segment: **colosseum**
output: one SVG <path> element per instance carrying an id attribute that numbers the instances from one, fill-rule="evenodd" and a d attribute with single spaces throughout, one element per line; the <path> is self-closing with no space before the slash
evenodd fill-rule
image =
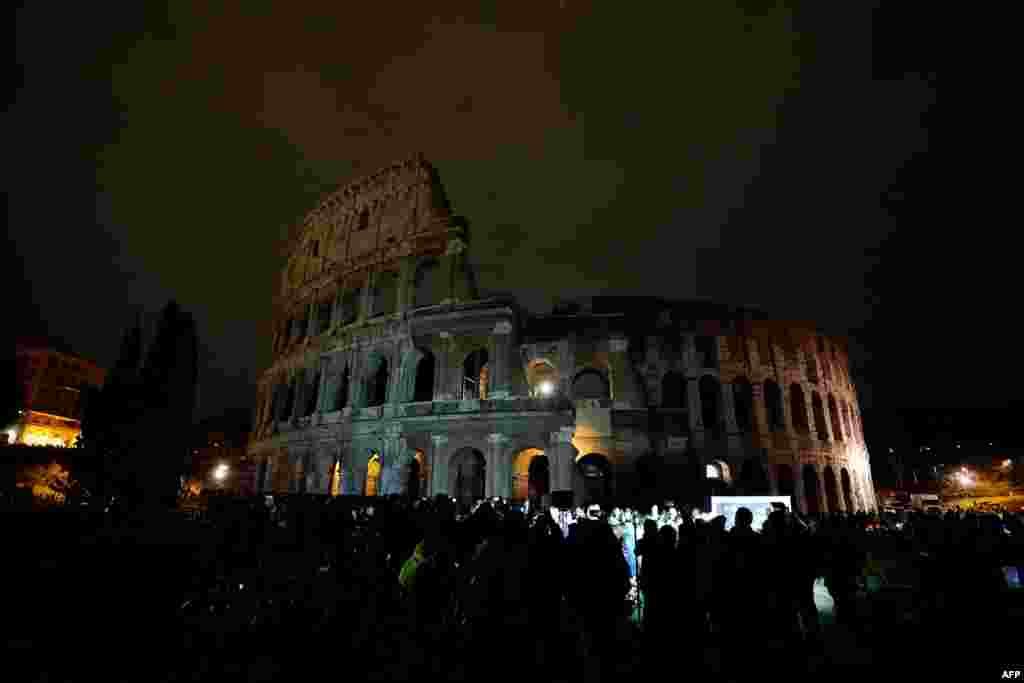
<path id="1" fill-rule="evenodd" d="M 295 232 L 281 282 L 273 338 L 273 361 L 259 380 L 254 432 L 249 449 L 262 491 L 347 495 L 448 495 L 464 501 L 488 495 L 543 502 L 558 492 L 576 502 L 617 500 L 646 505 L 666 498 L 706 506 L 709 495 L 789 495 L 803 512 L 877 509 L 868 457 L 844 340 L 817 332 L 813 324 L 773 319 L 753 310 L 710 303 L 626 297 L 599 297 L 563 304 L 547 315 L 529 314 L 508 296 L 480 297 L 468 259 L 468 223 L 453 214 L 436 170 L 420 155 L 334 191 L 309 213 Z"/>

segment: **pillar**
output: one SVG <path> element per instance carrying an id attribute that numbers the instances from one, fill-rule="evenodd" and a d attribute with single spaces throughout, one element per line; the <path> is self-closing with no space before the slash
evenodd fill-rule
<path id="1" fill-rule="evenodd" d="M 804 487 L 803 472 L 802 466 L 798 460 L 790 467 L 794 470 L 793 503 L 793 509 L 805 515 L 807 514 L 808 510 Z"/>
<path id="2" fill-rule="evenodd" d="M 430 453 L 429 457 L 431 464 L 431 483 L 430 488 L 433 494 L 439 494 L 450 495 L 448 480 L 448 474 L 449 466 L 447 450 L 448 437 L 444 435 L 432 435 L 431 440 Z"/>
<path id="3" fill-rule="evenodd" d="M 559 430 L 550 434 L 550 472 L 552 492 L 572 490 L 575 461 L 575 449 L 572 444 L 573 427 L 564 427 Z"/>
<path id="4" fill-rule="evenodd" d="M 819 508 L 822 513 L 828 513 L 832 512 L 828 498 L 824 480 L 824 467 L 820 465 L 815 465 L 816 479 L 816 485 L 819 503 Z"/>
<path id="5" fill-rule="evenodd" d="M 838 465 L 829 465 L 828 467 L 831 471 L 836 482 L 837 496 L 839 511 L 844 512 L 850 511 L 850 501 L 846 500 L 842 484 L 841 469 Z"/>
<path id="6" fill-rule="evenodd" d="M 459 396 L 454 391 L 456 377 L 461 383 L 461 374 L 462 368 L 451 360 L 454 353 L 454 345 L 451 333 L 443 331 L 439 334 L 441 341 L 435 360 L 435 389 L 434 394 L 437 400 L 444 401 L 456 400 Z"/>
<path id="7" fill-rule="evenodd" d="M 470 288 L 465 266 L 465 261 L 467 245 L 459 236 L 453 236 L 449 238 L 441 266 L 448 288 L 445 299 L 440 303 L 456 303 L 472 299 L 474 295 Z"/>
<path id="8" fill-rule="evenodd" d="M 506 399 L 510 397 L 511 391 L 511 353 L 512 341 L 511 337 L 513 329 L 511 323 L 507 321 L 500 321 L 495 327 L 492 332 L 494 339 L 495 358 L 491 362 L 491 376 L 488 394 L 490 398 L 499 399 Z"/>
<path id="9" fill-rule="evenodd" d="M 813 440 L 818 439 L 817 428 L 813 412 L 812 397 L 812 392 L 802 384 L 799 385 L 804 397 L 804 409 L 807 414 L 808 436 Z"/>
<path id="10" fill-rule="evenodd" d="M 722 381 L 720 384 L 722 408 L 726 423 L 727 434 L 735 434 L 739 431 L 735 413 L 735 402 L 732 384 Z"/>
<path id="11" fill-rule="evenodd" d="M 488 486 L 492 491 L 487 495 L 511 498 L 510 473 L 510 464 L 506 455 L 506 451 L 511 439 L 503 434 L 495 433 L 488 435 L 487 440 L 489 445 L 488 462 Z"/>
<path id="12" fill-rule="evenodd" d="M 751 394 L 753 413 L 754 427 L 757 432 L 761 437 L 766 440 L 770 431 L 766 404 L 764 386 L 763 382 L 751 382 Z"/>
<path id="13" fill-rule="evenodd" d="M 828 441 L 834 446 L 839 443 L 836 439 L 832 429 L 831 415 L 828 400 L 828 394 L 823 390 L 820 394 L 822 401 L 822 406 L 823 420 L 825 424 Z"/>

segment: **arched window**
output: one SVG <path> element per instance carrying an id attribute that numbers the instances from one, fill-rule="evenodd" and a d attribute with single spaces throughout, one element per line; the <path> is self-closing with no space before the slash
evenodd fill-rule
<path id="1" fill-rule="evenodd" d="M 784 418 L 782 393 L 778 384 L 774 381 L 770 379 L 764 382 L 764 397 L 769 428 L 772 432 L 780 432 L 785 431 L 785 423 Z"/>
<path id="2" fill-rule="evenodd" d="M 364 208 L 359 215 L 358 230 L 360 231 L 365 230 L 369 228 L 369 210 Z"/>
<path id="3" fill-rule="evenodd" d="M 387 399 L 387 392 L 389 377 L 389 369 L 387 360 L 383 358 L 379 358 L 376 368 L 369 380 L 367 396 L 367 407 L 373 407 L 383 405 Z"/>
<path id="4" fill-rule="evenodd" d="M 444 287 L 444 279 L 440 264 L 436 259 L 430 259 L 421 263 L 417 268 L 414 279 L 414 289 L 413 306 L 418 307 L 434 305 L 438 304 L 446 298 L 446 293 Z"/>
<path id="5" fill-rule="evenodd" d="M 487 388 L 486 384 L 488 355 L 486 350 L 481 348 L 474 351 L 467 356 L 463 364 L 462 400 L 482 400 L 486 398 Z"/>
<path id="6" fill-rule="evenodd" d="M 331 321 L 331 301 L 328 299 L 319 302 L 317 306 L 316 311 L 318 326 L 318 333 L 322 334 L 324 332 L 329 328 Z"/>
<path id="7" fill-rule="evenodd" d="M 573 382 L 573 395 L 574 399 L 606 399 L 610 398 L 610 393 L 608 383 L 603 374 L 596 370 L 592 369 L 586 369 L 578 373 Z"/>
<path id="8" fill-rule="evenodd" d="M 397 308 L 397 285 L 398 279 L 396 274 L 389 271 L 378 273 L 373 289 L 372 316 L 387 315 L 394 313 Z"/>
<path id="9" fill-rule="evenodd" d="M 319 396 L 320 373 L 318 372 L 312 375 L 311 381 L 305 390 L 306 403 L 304 412 L 304 416 L 312 415 L 316 410 L 317 404 L 317 400 Z"/>
<path id="10" fill-rule="evenodd" d="M 738 429 L 742 432 L 750 432 L 753 428 L 753 400 L 752 387 L 746 377 L 740 377 L 733 381 L 733 393 L 736 421 Z"/>
<path id="11" fill-rule="evenodd" d="M 339 376 L 332 405 L 332 409 L 336 411 L 341 410 L 347 406 L 349 392 L 350 376 L 350 371 L 347 365 Z"/>
<path id="12" fill-rule="evenodd" d="M 701 412 L 704 428 L 716 434 L 721 433 L 721 413 L 720 408 L 721 394 L 719 382 L 713 377 L 706 375 L 699 380 L 699 392 L 701 407 Z"/>
<path id="13" fill-rule="evenodd" d="M 801 434 L 808 434 L 810 429 L 805 398 L 802 387 L 795 383 L 790 386 L 790 401 L 791 411 L 794 429 Z"/>
<path id="14" fill-rule="evenodd" d="M 686 393 L 686 383 L 685 379 L 681 373 L 670 371 L 665 374 L 662 380 L 662 407 L 669 409 L 685 409 L 687 406 Z"/>
<path id="15" fill-rule="evenodd" d="M 819 440 L 826 441 L 829 439 L 828 428 L 825 418 L 822 400 L 818 392 L 814 391 L 812 394 L 812 410 L 814 417 L 816 434 Z"/>
<path id="16" fill-rule="evenodd" d="M 841 424 L 841 415 L 834 396 L 830 393 L 828 396 L 828 407 L 830 415 L 830 420 L 833 432 L 833 436 L 836 441 L 844 441 L 844 436 Z"/>
<path id="17" fill-rule="evenodd" d="M 418 362 L 416 368 L 413 402 L 432 401 L 434 393 L 435 361 L 433 354 L 429 351 L 423 350 L 423 356 Z"/>
<path id="18" fill-rule="evenodd" d="M 809 351 L 806 354 L 806 365 L 808 380 L 815 384 L 819 382 L 819 375 L 817 357 L 813 352 Z"/>
<path id="19" fill-rule="evenodd" d="M 290 419 L 293 412 L 296 397 L 297 385 L 295 379 L 289 383 L 283 408 L 281 418 L 282 421 Z"/>

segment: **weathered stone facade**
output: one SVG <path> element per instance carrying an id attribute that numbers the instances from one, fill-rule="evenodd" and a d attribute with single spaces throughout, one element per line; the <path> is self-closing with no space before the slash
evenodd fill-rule
<path id="1" fill-rule="evenodd" d="M 792 495 L 802 511 L 875 509 L 876 504 L 858 406 L 842 341 L 818 334 L 810 325 L 766 319 L 750 311 L 705 303 L 598 297 L 546 316 L 527 316 L 511 298 L 479 299 L 467 259 L 466 223 L 452 215 L 435 170 L 419 156 L 335 192 L 306 218 L 285 269 L 273 343 L 275 358 L 260 382 L 250 455 L 261 464 L 261 487 L 280 491 L 361 494 L 368 492 L 522 497 L 537 492 L 572 490 L 576 499 L 670 497 L 695 502 L 713 492 Z"/>

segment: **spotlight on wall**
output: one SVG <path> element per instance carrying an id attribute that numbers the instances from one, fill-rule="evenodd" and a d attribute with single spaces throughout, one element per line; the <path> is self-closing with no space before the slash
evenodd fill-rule
<path id="1" fill-rule="evenodd" d="M 227 477 L 228 473 L 228 466 L 225 464 L 220 464 L 214 472 L 214 478 L 218 481 L 223 481 Z"/>
<path id="2" fill-rule="evenodd" d="M 553 384 L 549 381 L 545 381 L 540 383 L 539 390 L 542 396 L 549 396 L 553 393 L 554 389 Z"/>

